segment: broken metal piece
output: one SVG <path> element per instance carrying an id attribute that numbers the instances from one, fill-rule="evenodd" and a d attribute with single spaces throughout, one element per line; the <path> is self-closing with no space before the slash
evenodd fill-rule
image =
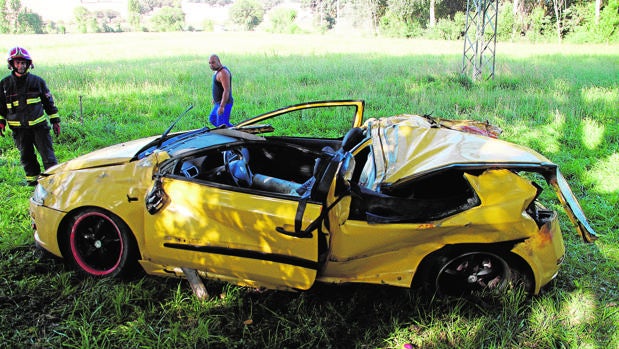
<path id="1" fill-rule="evenodd" d="M 198 274 L 196 270 L 191 268 L 181 267 L 182 270 L 190 284 L 191 288 L 198 299 L 203 300 L 208 299 L 208 293 L 204 284 Z"/>

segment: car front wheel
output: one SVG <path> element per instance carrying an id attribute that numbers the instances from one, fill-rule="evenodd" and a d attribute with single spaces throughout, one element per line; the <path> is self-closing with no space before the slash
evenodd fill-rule
<path id="1" fill-rule="evenodd" d="M 137 256 L 135 243 L 126 224 L 117 217 L 104 211 L 95 209 L 88 209 L 75 216 L 71 223 L 66 240 L 67 248 L 72 261 L 80 270 L 89 275 L 97 277 L 112 277 L 127 276 L 130 272 L 134 271 L 137 264 Z"/>

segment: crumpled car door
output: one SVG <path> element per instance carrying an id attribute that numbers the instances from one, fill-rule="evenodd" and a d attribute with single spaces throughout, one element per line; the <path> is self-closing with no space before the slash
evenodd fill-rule
<path id="1" fill-rule="evenodd" d="M 293 231 L 300 198 L 285 198 L 259 195 L 245 191 L 175 178 L 161 177 L 159 190 L 168 198 L 154 213 L 145 215 L 145 242 L 144 257 L 155 263 L 204 271 L 210 276 L 243 285 L 284 289 L 308 289 L 313 285 L 318 269 L 318 234 L 310 234 L 303 236 L 282 233 L 281 231 Z M 320 217 L 322 205 L 311 201 L 306 202 L 300 225 L 303 230 Z"/>

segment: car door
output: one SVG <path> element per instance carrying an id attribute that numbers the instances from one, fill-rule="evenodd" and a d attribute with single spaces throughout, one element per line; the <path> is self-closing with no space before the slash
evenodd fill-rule
<path id="1" fill-rule="evenodd" d="M 262 195 L 256 192 L 224 185 L 216 185 L 169 176 L 165 176 L 158 181 L 160 189 L 168 199 L 165 205 L 153 214 L 145 214 L 145 246 L 144 257 L 155 263 L 175 267 L 186 267 L 204 271 L 210 276 L 243 285 L 277 288 L 307 289 L 313 285 L 318 269 L 318 231 L 311 231 L 307 234 L 295 234 L 295 223 L 303 229 L 320 219 L 322 204 L 295 197 L 282 195 Z M 298 217 L 299 207 L 302 201 L 303 206 L 302 217 Z"/>

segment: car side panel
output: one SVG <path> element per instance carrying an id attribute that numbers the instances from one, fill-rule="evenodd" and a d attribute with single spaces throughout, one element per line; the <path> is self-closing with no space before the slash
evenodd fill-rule
<path id="1" fill-rule="evenodd" d="M 409 223 L 372 224 L 364 221 L 350 220 L 331 228 L 330 253 L 326 267 L 322 277 L 330 282 L 344 282 L 349 281 L 375 283 L 384 283 L 405 287 L 409 285 L 420 262 L 426 255 L 449 244 L 490 244 L 529 238 L 537 234 L 539 230 L 535 221 L 524 212 L 536 195 L 536 189 L 527 181 L 510 171 L 504 170 L 485 171 L 479 176 L 466 175 L 482 201 L 481 205 L 441 220 L 419 224 Z M 504 183 L 511 183 L 506 189 Z"/>
<path id="2" fill-rule="evenodd" d="M 556 276 L 565 253 L 565 249 L 564 242 L 556 214 L 555 214 L 552 220 L 547 221 L 540 229 L 539 233 L 524 241 L 516 245 L 511 251 L 520 256 L 531 267 L 535 281 L 535 287 L 533 291 L 534 295 L 540 292 L 541 287 L 551 281 Z"/>
<path id="3" fill-rule="evenodd" d="M 152 181 L 152 173 L 155 159 L 151 157 L 137 161 L 113 165 L 61 172 L 51 176 L 47 176 L 39 178 L 39 185 L 43 187 L 47 193 L 43 203 L 38 203 L 33 200 L 30 201 L 30 215 L 36 227 L 35 238 L 38 244 L 53 254 L 60 255 L 62 247 L 58 245 L 58 237 L 62 232 L 63 224 L 71 215 L 89 207 L 93 207 L 109 211 L 124 221 L 129 227 L 141 248 L 142 240 L 144 203 L 143 201 L 146 190 Z M 168 154 L 159 157 L 166 158 Z"/>
<path id="4" fill-rule="evenodd" d="M 315 231 L 310 238 L 295 237 L 278 232 L 275 228 L 280 227 L 288 231 L 294 231 L 294 222 L 299 200 L 278 198 L 208 186 L 201 183 L 172 178 L 163 178 L 163 188 L 171 202 L 156 214 L 145 216 L 145 260 L 173 267 L 189 267 L 215 275 L 219 278 L 245 285 L 258 285 L 265 284 L 275 288 L 308 289 L 313 283 L 317 272 L 318 248 L 318 235 Z M 304 228 L 321 214 L 321 205 L 308 202 L 304 216 Z"/>

